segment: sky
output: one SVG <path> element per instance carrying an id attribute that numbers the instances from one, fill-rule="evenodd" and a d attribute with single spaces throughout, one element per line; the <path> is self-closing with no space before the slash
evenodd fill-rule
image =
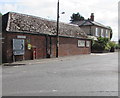
<path id="1" fill-rule="evenodd" d="M 73 13 L 77 13 L 78 12 L 86 19 L 90 18 L 91 13 L 94 13 L 95 17 L 95 21 L 100 23 L 106 26 L 110 26 L 112 28 L 113 32 L 113 36 L 112 40 L 116 41 L 117 39 L 118 41 L 118 4 L 119 0 L 60 0 L 58 1 L 60 1 L 60 20 L 61 22 L 70 23 L 70 17 L 71 17 Z M 3 15 L 4 14 L 8 12 L 16 12 L 31 15 L 40 17 L 45 18 L 51 20 L 56 20 L 57 14 L 57 2 L 58 0 L 4 0 L 0 0 L 0 11 Z M 65 14 L 61 14 L 63 12 L 65 12 Z"/>

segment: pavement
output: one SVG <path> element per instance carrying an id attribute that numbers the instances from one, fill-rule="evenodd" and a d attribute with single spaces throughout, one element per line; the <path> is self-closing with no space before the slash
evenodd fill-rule
<path id="1" fill-rule="evenodd" d="M 93 53 L 92 53 L 90 54 L 77 55 L 73 56 L 67 56 L 55 58 L 48 58 L 42 59 L 28 60 L 18 61 L 11 63 L 5 63 L 1 65 L 4 66 L 13 66 L 26 65 L 31 65 L 43 63 L 53 62 L 66 60 L 78 58 L 77 57 L 81 58 L 79 57 L 84 57 L 90 55 L 98 55 Z M 104 54 L 97 54 L 100 55 L 106 55 Z"/>
<path id="2" fill-rule="evenodd" d="M 3 66 L 2 69 L 2 92 L 3 96 L 118 96 L 118 53 L 116 52 L 114 53 L 105 53 L 99 54 L 81 55 L 65 57 L 47 59 L 33 60 L 24 61 L 16 62 L 12 63 L 11 66 Z"/>

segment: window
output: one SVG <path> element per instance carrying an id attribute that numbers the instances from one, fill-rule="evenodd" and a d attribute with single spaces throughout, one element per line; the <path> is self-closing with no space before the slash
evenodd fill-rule
<path id="1" fill-rule="evenodd" d="M 106 30 L 106 36 L 108 39 L 108 30 Z"/>
<path id="2" fill-rule="evenodd" d="M 104 37 L 104 33 L 102 28 L 101 31 L 101 37 Z"/>
<path id="3" fill-rule="evenodd" d="M 85 47 L 85 40 L 78 40 L 78 47 Z"/>
<path id="4" fill-rule="evenodd" d="M 86 41 L 86 47 L 90 47 L 90 41 Z"/>
<path id="5" fill-rule="evenodd" d="M 98 36 L 99 36 L 98 32 L 98 28 L 96 28 L 96 33 L 95 31 L 97 37 Z"/>

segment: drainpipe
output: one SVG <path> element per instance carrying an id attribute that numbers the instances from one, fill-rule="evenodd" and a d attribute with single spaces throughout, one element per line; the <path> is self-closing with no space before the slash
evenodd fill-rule
<path id="1" fill-rule="evenodd" d="M 47 55 L 48 43 L 48 35 L 46 35 L 46 57 L 47 59 Z"/>

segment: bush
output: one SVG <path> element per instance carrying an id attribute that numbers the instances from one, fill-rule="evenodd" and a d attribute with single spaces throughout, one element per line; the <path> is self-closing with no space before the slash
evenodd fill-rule
<path id="1" fill-rule="evenodd" d="M 120 49 L 120 44 L 116 44 L 115 47 L 115 49 Z"/>
<path id="2" fill-rule="evenodd" d="M 100 37 L 96 39 L 99 39 L 97 41 L 93 40 L 92 41 L 92 52 L 95 52 L 93 51 L 98 52 L 114 52 L 116 48 L 117 49 L 120 49 L 120 44 L 116 44 L 115 42 L 111 41 L 109 40 L 111 39 L 105 38 Z"/>
<path id="3" fill-rule="evenodd" d="M 107 43 L 105 47 L 105 51 L 110 51 L 111 48 L 109 44 Z"/>
<path id="4" fill-rule="evenodd" d="M 95 41 L 95 42 L 92 47 L 92 50 L 103 51 L 105 47 L 102 43 Z"/>
<path id="5" fill-rule="evenodd" d="M 109 38 L 98 37 L 97 39 L 99 40 L 97 41 L 105 45 L 110 41 Z"/>
<path id="6" fill-rule="evenodd" d="M 114 52 L 115 50 L 115 44 L 116 46 L 115 42 L 110 41 L 108 44 L 109 44 L 110 48 L 110 52 Z"/>
<path id="7" fill-rule="evenodd" d="M 105 51 L 109 51 L 110 49 L 110 47 L 108 43 L 110 40 L 107 38 L 105 38 L 99 37 L 97 41 L 91 41 L 93 42 L 92 46 L 92 50 L 95 51 L 101 52 Z"/>
<path id="8" fill-rule="evenodd" d="M 108 44 L 110 45 L 108 46 L 115 48 L 115 44 L 116 46 L 115 42 L 110 41 Z"/>

